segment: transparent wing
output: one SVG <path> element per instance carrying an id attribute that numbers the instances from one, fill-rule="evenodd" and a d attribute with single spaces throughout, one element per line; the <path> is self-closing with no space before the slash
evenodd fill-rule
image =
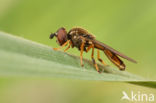
<path id="1" fill-rule="evenodd" d="M 135 60 L 121 53 L 107 45 L 96 40 L 92 40 L 93 43 L 95 47 L 95 48 L 105 51 L 103 50 L 108 50 L 113 53 L 121 57 L 130 61 L 134 63 L 137 63 Z"/>

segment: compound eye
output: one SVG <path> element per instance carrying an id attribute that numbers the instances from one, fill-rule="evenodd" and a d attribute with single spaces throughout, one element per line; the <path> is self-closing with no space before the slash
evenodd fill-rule
<path id="1" fill-rule="evenodd" d="M 67 33 L 65 29 L 64 28 L 60 28 L 57 32 L 57 38 L 60 45 L 63 45 L 67 40 Z"/>

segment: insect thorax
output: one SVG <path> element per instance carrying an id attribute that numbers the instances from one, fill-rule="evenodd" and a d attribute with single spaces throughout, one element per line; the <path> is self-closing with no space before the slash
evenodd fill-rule
<path id="1" fill-rule="evenodd" d="M 92 39 L 93 38 L 88 37 L 91 35 L 86 34 L 87 32 L 86 33 L 81 31 L 80 32 L 78 28 L 74 28 L 76 29 L 71 29 L 73 30 L 69 31 L 68 36 L 68 40 L 69 38 L 72 42 L 73 46 L 77 47 L 80 51 L 80 49 L 83 39 L 81 37 Z M 85 41 L 84 52 L 86 50 L 86 46 L 87 48 L 90 44 L 90 42 L 85 40 L 84 43 Z"/>

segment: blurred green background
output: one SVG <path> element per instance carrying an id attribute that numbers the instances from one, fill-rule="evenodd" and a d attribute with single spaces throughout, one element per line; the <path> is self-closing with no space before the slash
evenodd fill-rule
<path id="1" fill-rule="evenodd" d="M 66 27 L 67 30 L 69 30 L 73 27 L 83 27 L 96 36 L 96 39 L 107 44 L 138 61 L 138 64 L 134 64 L 124 60 L 127 65 L 127 71 L 147 78 L 156 79 L 156 68 L 155 70 L 156 52 L 155 42 L 156 36 L 156 0 L 91 0 L 0 0 L 0 30 L 6 32 L 26 38 L 44 44 L 48 45 L 52 47 L 58 47 L 56 40 L 49 40 L 49 34 L 56 31 L 59 27 Z M 64 94 L 58 95 L 58 98 L 66 94 L 66 89 L 69 90 L 69 97 L 72 96 L 71 98 L 68 98 L 70 102 L 77 102 L 81 101 L 91 103 L 91 100 L 96 101 L 102 102 L 107 101 L 110 103 L 114 101 L 120 101 L 120 95 L 117 95 L 122 93 L 120 87 L 130 91 L 129 87 L 131 87 L 131 85 L 120 83 L 106 83 L 86 81 L 88 82 L 82 81 L 58 80 L 61 85 L 61 90 L 55 91 L 54 92 L 58 93 L 62 90 Z M 21 83 L 22 80 L 17 80 L 17 83 L 9 83 L 13 80 L 0 79 L 1 83 L 5 86 L 0 89 L 5 91 L 3 92 L 7 94 L 8 88 L 10 88 L 10 84 L 13 84 L 12 91 L 12 92 L 16 92 L 13 87 L 17 88 L 20 87 L 19 92 L 9 95 L 9 97 L 13 95 L 17 96 L 19 95 L 21 96 L 24 84 L 30 83 L 28 86 L 29 90 L 33 92 L 39 91 L 40 89 L 35 89 L 34 85 L 37 86 L 37 84 L 41 85 L 41 89 L 48 88 L 54 88 L 49 90 L 51 91 L 58 86 L 52 86 L 53 84 L 60 85 L 56 83 L 58 79 L 50 80 L 44 84 L 45 80 L 39 80 L 34 83 L 31 82 L 31 80 L 25 80 Z M 76 49 L 70 49 L 68 52 L 79 56 L 79 51 Z M 103 59 L 109 64 L 113 66 L 108 60 L 102 52 Z M 85 58 L 90 58 L 90 53 L 84 55 Z M 132 86 L 132 91 L 134 88 L 141 89 L 136 86 Z M 50 96 L 55 95 L 47 90 Z M 24 98 L 29 94 L 23 95 L 23 99 L 28 99 Z M 78 97 L 70 95 L 72 94 L 79 95 Z M 50 100 L 50 97 L 47 97 L 47 100 Z M 42 81 L 45 86 L 42 86 Z M 33 95 L 32 93 L 32 98 L 36 96 Z M 144 88 L 147 92 L 149 90 Z M 65 81 L 67 81 L 68 87 Z M 110 98 L 115 98 L 113 100 Z M 76 85 L 76 89 L 74 88 Z M 82 91 L 82 95 L 80 95 Z M 7 95 L 5 95 L 7 99 Z"/>

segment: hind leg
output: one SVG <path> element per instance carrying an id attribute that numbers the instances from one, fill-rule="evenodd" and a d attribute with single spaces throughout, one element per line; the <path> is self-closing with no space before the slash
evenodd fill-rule
<path id="1" fill-rule="evenodd" d="M 91 57 L 94 65 L 97 71 L 100 73 L 100 71 L 96 62 L 94 58 L 94 45 L 92 43 L 92 52 Z"/>
<path id="2" fill-rule="evenodd" d="M 94 45 L 92 44 L 87 48 L 86 52 L 88 52 L 91 48 L 92 50 L 92 52 L 91 57 L 94 65 L 97 71 L 100 73 L 98 66 L 96 63 L 95 59 L 94 58 Z"/>
<path id="3" fill-rule="evenodd" d="M 107 65 L 100 57 L 100 52 L 101 51 L 97 50 L 97 58 L 103 65 L 107 66 Z"/>

